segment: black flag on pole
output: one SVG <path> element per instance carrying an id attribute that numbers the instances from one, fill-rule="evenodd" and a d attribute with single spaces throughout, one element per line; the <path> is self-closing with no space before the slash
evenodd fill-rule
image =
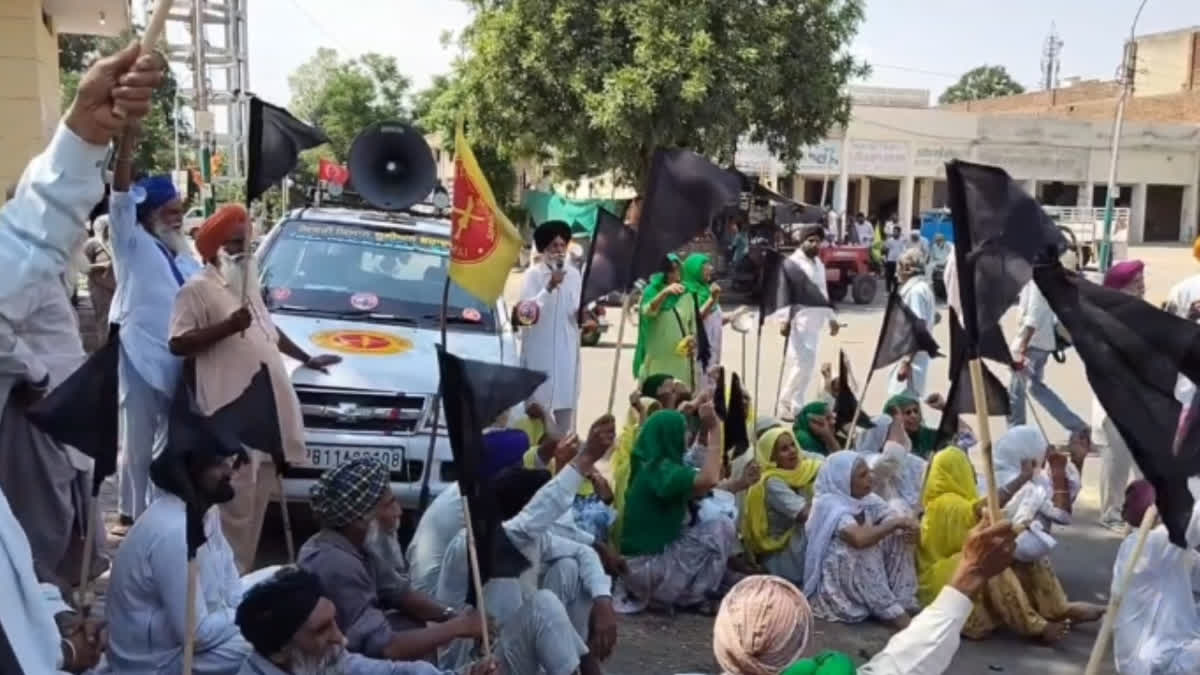
<path id="1" fill-rule="evenodd" d="M 460 491 L 470 507 L 472 524 L 478 550 L 481 581 L 485 583 L 492 577 L 500 551 L 511 549 L 502 533 L 495 508 L 491 506 L 484 478 L 485 464 L 482 430 L 499 417 L 501 413 L 528 399 L 547 378 L 544 373 L 505 365 L 464 359 L 450 353 L 438 345 L 438 357 L 446 427 L 451 444 Z M 469 596 L 474 597 L 474 586 L 468 580 Z"/>
<path id="2" fill-rule="evenodd" d="M 977 414 L 969 367 L 968 346 L 964 329 L 955 310 L 950 307 L 950 342 L 949 369 L 950 385 L 938 430 L 935 446 L 939 447 L 952 441 L 958 433 L 960 414 Z M 1007 388 L 991 371 L 985 363 L 981 363 L 981 371 L 983 375 L 987 409 L 989 416 L 1008 416 L 1011 411 Z M 1012 364 L 1011 356 L 998 325 L 992 330 L 985 331 L 980 348 L 982 357 L 1005 363 Z"/>
<path id="3" fill-rule="evenodd" d="M 759 318 L 760 326 L 768 316 L 783 308 L 798 306 L 819 307 L 832 307 L 831 303 L 800 265 L 775 249 L 764 249 L 763 254 L 763 287 Z"/>
<path id="4" fill-rule="evenodd" d="M 835 399 L 834 406 L 836 422 L 835 427 L 839 430 L 847 429 L 857 410 L 858 412 L 857 424 L 861 428 L 873 428 L 874 424 L 866 413 L 860 410 L 857 394 L 858 384 L 852 373 L 848 358 L 843 350 L 839 350 L 839 369 L 837 379 L 838 390 Z"/>
<path id="5" fill-rule="evenodd" d="M 582 284 L 580 309 L 614 291 L 626 292 L 631 288 L 634 280 L 632 263 L 634 258 L 638 231 L 626 225 L 622 219 L 600 207 L 597 211 L 596 227 Z"/>
<path id="6" fill-rule="evenodd" d="M 328 137 L 320 131 L 299 121 L 284 109 L 267 103 L 256 97 L 250 97 L 250 117 L 247 151 L 247 176 L 246 199 L 247 205 L 272 186 L 278 183 L 296 167 L 300 152 L 329 142 Z"/>
<path id="7" fill-rule="evenodd" d="M 883 368 L 920 351 L 924 351 L 932 357 L 940 356 L 939 346 L 930 333 L 930 328 L 893 292 L 889 296 L 872 364 L 872 370 Z"/>
<path id="8" fill-rule="evenodd" d="M 1196 428 L 1179 429 L 1181 406 L 1174 394 L 1179 374 L 1200 382 L 1200 325 L 1165 312 L 1136 297 L 1092 283 L 1056 264 L 1036 267 L 1034 279 L 1058 319 L 1073 338 L 1074 348 L 1083 362 L 1089 384 L 1145 476 L 1155 486 L 1158 511 L 1174 544 L 1186 548 L 1185 534 L 1192 514 L 1193 498 L 1188 486 L 1188 478 L 1200 474 L 1200 437 Z"/>
<path id="9" fill-rule="evenodd" d="M 726 208 L 737 204 L 741 190 L 741 179 L 739 174 L 717 166 L 704 157 L 688 150 L 678 149 L 659 149 L 654 153 L 645 198 L 637 227 L 637 241 L 630 279 L 648 278 L 658 270 L 664 258 L 709 228 L 713 220 Z"/>
<path id="10" fill-rule="evenodd" d="M 747 428 L 747 409 L 745 403 L 745 394 L 742 388 L 738 373 L 733 373 L 730 382 L 727 409 L 724 419 L 724 449 L 727 467 L 732 459 L 740 455 L 750 447 L 750 440 Z"/>
<path id="11" fill-rule="evenodd" d="M 1054 260 L 1065 245 L 1064 237 L 1042 207 L 1019 186 L 1003 169 L 956 160 L 946 164 L 948 197 L 952 214 L 959 293 L 962 305 L 964 326 L 971 355 L 981 342 L 982 329 L 997 324 L 1008 308 L 1014 304 L 1021 290 L 1032 278 L 1034 263 Z"/>

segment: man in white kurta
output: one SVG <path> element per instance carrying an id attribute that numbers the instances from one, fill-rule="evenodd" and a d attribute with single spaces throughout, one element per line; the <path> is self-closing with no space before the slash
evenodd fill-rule
<path id="1" fill-rule="evenodd" d="M 552 414 L 557 434 L 564 435 L 573 430 L 578 391 L 580 337 L 577 316 L 582 289 L 582 278 L 578 269 L 564 261 L 571 235 L 569 227 L 560 221 L 549 221 L 538 227 L 534 235 L 535 245 L 541 258 L 525 272 L 520 298 L 521 303 L 532 303 L 537 306 L 536 321 L 522 328 L 521 358 L 523 367 L 546 373 L 548 377 L 531 398 Z M 527 316 L 519 306 L 518 316 Z"/>
<path id="2" fill-rule="evenodd" d="M 808 402 L 806 398 L 813 376 L 822 330 L 828 324 L 832 336 L 837 336 L 839 326 L 831 309 L 824 307 L 803 307 L 796 310 L 788 328 L 789 362 L 785 385 L 780 397 L 781 406 L 785 417 L 791 418 Z M 828 298 L 825 267 L 819 257 L 819 249 L 825 233 L 819 225 L 811 225 L 804 230 L 802 244 L 789 258 L 802 269 L 821 292 L 824 298 Z"/>
<path id="3" fill-rule="evenodd" d="M 925 274 L 924 253 L 918 248 L 911 248 L 901 256 L 897 269 L 897 273 L 901 285 L 899 293 L 901 301 L 920 319 L 925 322 L 926 327 L 932 334 L 936 313 L 936 300 L 931 286 Z M 893 366 L 889 381 L 888 390 L 889 397 L 904 394 L 919 401 L 923 399 L 927 374 L 931 357 L 927 352 L 920 351 L 902 359 Z"/>

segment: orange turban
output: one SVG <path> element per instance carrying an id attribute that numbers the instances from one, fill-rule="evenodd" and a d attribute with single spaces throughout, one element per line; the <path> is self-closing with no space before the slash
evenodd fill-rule
<path id="1" fill-rule="evenodd" d="M 215 258 L 221 246 L 248 224 L 249 219 L 247 210 L 240 204 L 231 203 L 222 206 L 200 226 L 196 234 L 195 243 L 197 251 L 205 261 Z"/>
<path id="2" fill-rule="evenodd" d="M 1193 245 L 1193 255 L 1196 260 L 1200 261 L 1200 236 L 1195 241 Z"/>

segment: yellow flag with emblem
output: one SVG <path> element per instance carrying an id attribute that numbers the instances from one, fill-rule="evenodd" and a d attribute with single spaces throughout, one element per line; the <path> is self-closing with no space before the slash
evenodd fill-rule
<path id="1" fill-rule="evenodd" d="M 519 232 L 501 211 L 490 187 L 464 135 L 461 119 L 456 129 L 455 142 L 450 278 L 463 289 L 484 302 L 493 303 L 503 292 L 508 275 L 519 257 L 522 241 Z"/>

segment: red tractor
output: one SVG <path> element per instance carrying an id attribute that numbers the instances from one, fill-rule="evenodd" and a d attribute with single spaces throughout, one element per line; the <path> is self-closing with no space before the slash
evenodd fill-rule
<path id="1" fill-rule="evenodd" d="M 867 247 L 848 245 L 830 245 L 820 248 L 820 257 L 826 269 L 827 290 L 831 301 L 840 302 L 845 298 L 848 290 L 855 304 L 867 304 L 873 301 L 877 291 L 878 279 L 872 268 L 871 249 Z"/>

